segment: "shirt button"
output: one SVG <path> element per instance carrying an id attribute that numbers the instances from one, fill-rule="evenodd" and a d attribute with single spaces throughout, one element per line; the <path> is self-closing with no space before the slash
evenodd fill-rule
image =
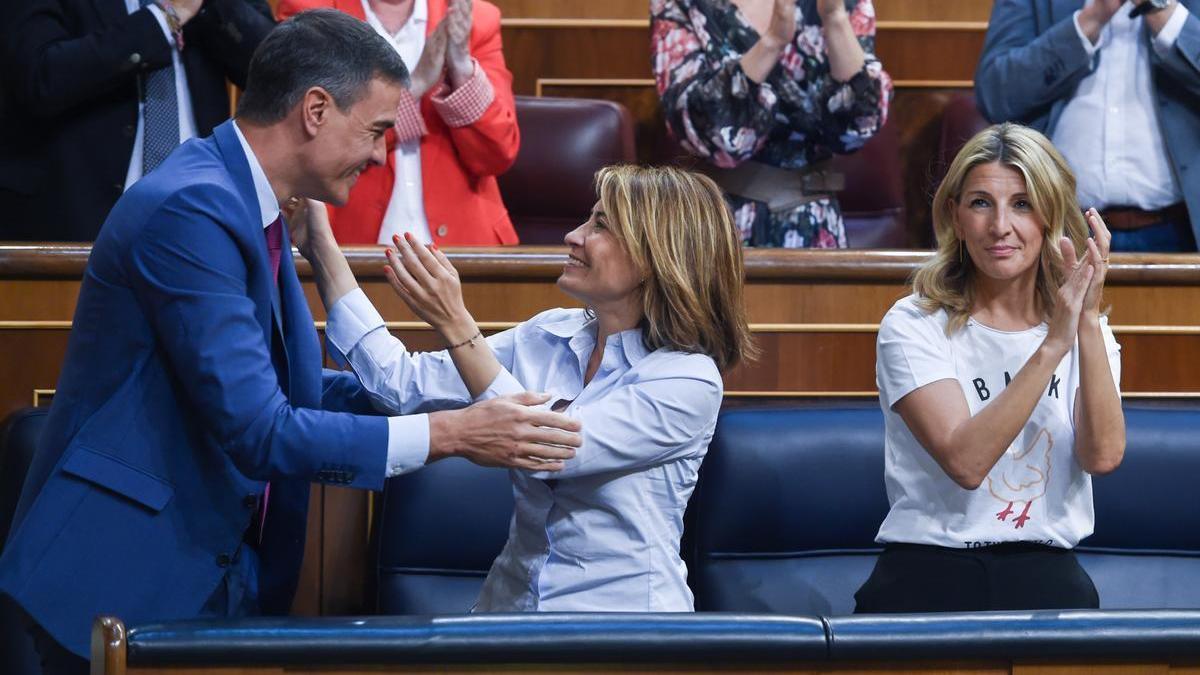
<path id="1" fill-rule="evenodd" d="M 132 64 L 138 64 L 141 62 L 142 58 L 140 54 L 135 52 L 129 56 L 129 62 Z"/>
<path id="2" fill-rule="evenodd" d="M 221 553 L 216 556 L 216 563 L 219 567 L 223 568 L 227 568 L 231 562 L 231 557 L 225 553 Z"/>
<path id="3" fill-rule="evenodd" d="M 243 499 L 243 506 L 247 509 L 252 509 L 256 507 L 258 503 L 258 499 L 257 495 L 253 494 L 247 494 Z"/>
<path id="4" fill-rule="evenodd" d="M 445 237 L 448 232 L 448 227 L 444 224 L 440 224 L 436 231 L 437 236 L 441 237 Z"/>
<path id="5" fill-rule="evenodd" d="M 123 132 L 126 137 L 130 138 L 134 137 L 136 132 L 136 128 L 133 124 L 123 126 Z"/>

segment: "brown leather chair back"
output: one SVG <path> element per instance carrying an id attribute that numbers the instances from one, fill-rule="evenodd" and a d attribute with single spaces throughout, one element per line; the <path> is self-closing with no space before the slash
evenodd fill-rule
<path id="1" fill-rule="evenodd" d="M 520 151 L 512 168 L 498 179 L 501 193 L 522 244 L 561 244 L 565 234 L 585 220 L 595 201 L 593 177 L 598 169 L 611 164 L 636 161 L 632 115 L 623 105 L 604 100 L 516 96 L 516 112 L 521 135 Z"/>
<path id="2" fill-rule="evenodd" d="M 849 155 L 835 155 L 833 162 L 835 171 L 845 175 L 845 189 L 837 194 L 844 218 L 848 245 L 852 248 L 903 248 L 908 245 L 905 224 L 905 206 L 897 127 L 894 123 L 884 125 L 859 151 Z"/>

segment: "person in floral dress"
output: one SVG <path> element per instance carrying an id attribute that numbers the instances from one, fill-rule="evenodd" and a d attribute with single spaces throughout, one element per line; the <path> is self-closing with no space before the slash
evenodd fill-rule
<path id="1" fill-rule="evenodd" d="M 669 130 L 688 152 L 705 159 L 724 188 L 745 245 L 757 246 L 831 248 L 847 246 L 842 214 L 836 198 L 837 178 L 827 172 L 826 162 L 834 155 L 855 152 L 885 123 L 892 91 L 891 80 L 874 54 L 875 15 L 872 0 L 651 0 L 653 67 Z M 803 185 L 794 195 L 762 194 L 780 184 Z"/>

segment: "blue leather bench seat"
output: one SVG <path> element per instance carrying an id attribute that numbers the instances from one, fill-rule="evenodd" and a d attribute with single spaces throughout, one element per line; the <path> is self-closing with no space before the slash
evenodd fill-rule
<path id="1" fill-rule="evenodd" d="M 681 553 L 688 565 L 698 610 L 845 616 L 854 610 L 853 594 L 869 575 L 880 549 L 873 539 L 888 508 L 883 479 L 883 417 L 875 399 L 740 405 L 724 409 L 688 511 Z M 1077 549 L 1100 593 L 1102 608 L 1200 608 L 1200 499 L 1193 485 L 1200 471 L 1200 400 L 1126 403 L 1127 453 L 1120 469 L 1094 480 L 1096 532 Z M 379 610 L 383 613 L 452 613 L 469 611 L 491 561 L 503 545 L 512 508 L 511 490 L 505 472 L 479 468 L 463 461 L 446 461 L 389 481 L 380 511 Z"/>
<path id="2" fill-rule="evenodd" d="M 883 479 L 883 416 L 875 401 L 842 402 L 826 400 L 809 404 L 744 407 L 724 411 L 703 467 L 693 506 L 696 518 L 690 525 L 693 546 L 689 560 L 699 610 L 710 610 L 842 615 L 853 612 L 853 594 L 871 572 L 879 548 L 872 540 L 888 509 Z M 1124 403 L 1128 446 L 1120 469 L 1094 480 L 1096 531 L 1078 547 L 1080 561 L 1093 577 L 1103 608 L 1200 608 L 1200 500 L 1193 485 L 1200 471 L 1200 400 Z"/>

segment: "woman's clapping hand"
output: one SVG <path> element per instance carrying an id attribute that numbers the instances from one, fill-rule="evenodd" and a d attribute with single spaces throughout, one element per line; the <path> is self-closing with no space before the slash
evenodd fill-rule
<path id="1" fill-rule="evenodd" d="M 435 248 L 423 246 L 407 234 L 403 237 L 393 236 L 394 247 L 386 250 L 388 262 L 384 272 L 388 282 L 414 313 L 436 329 L 449 344 L 456 344 L 469 339 L 479 331 L 465 307 L 458 272 L 443 253 Z"/>
<path id="2" fill-rule="evenodd" d="M 1111 235 L 1096 209 L 1089 209 L 1086 215 L 1087 221 L 1093 232 L 1093 236 L 1087 239 L 1085 251 L 1082 258 L 1077 257 L 1074 246 L 1066 236 L 1059 241 L 1067 277 L 1057 293 L 1057 302 L 1049 323 L 1049 330 L 1046 340 L 1064 354 L 1073 348 L 1081 321 L 1098 321 L 1101 299 L 1108 266 Z"/>

